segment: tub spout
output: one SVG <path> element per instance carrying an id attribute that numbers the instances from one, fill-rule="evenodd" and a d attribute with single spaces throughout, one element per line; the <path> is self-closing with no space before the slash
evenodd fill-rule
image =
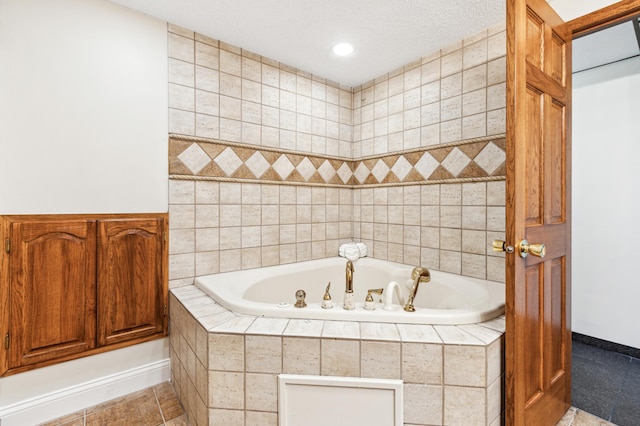
<path id="1" fill-rule="evenodd" d="M 417 267 L 412 270 L 411 278 L 414 280 L 406 305 L 404 306 L 404 310 L 408 312 L 414 312 L 415 310 L 413 303 L 414 299 L 417 294 L 420 282 L 429 282 L 431 278 L 430 272 L 427 268 Z"/>
<path id="2" fill-rule="evenodd" d="M 393 310 L 392 300 L 393 300 L 394 291 L 400 305 L 404 305 L 405 303 L 404 297 L 402 291 L 400 284 L 396 281 L 390 281 L 383 293 L 384 298 L 384 302 L 383 309 L 388 311 Z"/>

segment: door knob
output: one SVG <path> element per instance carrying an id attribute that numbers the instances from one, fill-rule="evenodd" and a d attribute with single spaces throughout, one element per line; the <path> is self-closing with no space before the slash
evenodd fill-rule
<path id="1" fill-rule="evenodd" d="M 512 246 L 507 245 L 505 241 L 495 239 L 497 240 L 493 240 L 492 247 L 493 251 L 498 252 L 502 252 L 513 253 L 514 251 L 514 247 Z"/>
<path id="2" fill-rule="evenodd" d="M 519 250 L 521 258 L 526 258 L 530 254 L 537 257 L 544 258 L 546 253 L 546 249 L 544 244 L 531 244 L 524 238 L 519 244 Z"/>

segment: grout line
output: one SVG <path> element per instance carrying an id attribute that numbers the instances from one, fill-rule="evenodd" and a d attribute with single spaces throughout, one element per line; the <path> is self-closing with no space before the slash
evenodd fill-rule
<path id="1" fill-rule="evenodd" d="M 157 393 L 155 387 L 151 387 L 153 388 L 151 389 L 154 395 L 158 409 L 160 413 L 163 424 L 163 425 L 166 424 L 166 420 L 163 413 L 160 403 L 158 399 Z"/>

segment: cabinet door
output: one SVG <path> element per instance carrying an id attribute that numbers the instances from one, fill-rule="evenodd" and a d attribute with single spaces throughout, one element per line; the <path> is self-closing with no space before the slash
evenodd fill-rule
<path id="1" fill-rule="evenodd" d="M 133 219 L 120 219 L 102 220 L 98 222 L 98 330 L 97 341 L 100 346 L 161 335 L 166 333 L 165 307 L 166 303 L 166 288 L 163 263 L 164 253 L 164 220 L 160 218 L 137 218 Z"/>
<path id="2" fill-rule="evenodd" d="M 80 220 L 62 220 L 58 221 L 34 219 L 9 223 L 11 248 L 9 256 L 10 308 L 10 329 L 11 342 L 8 353 L 9 368 L 17 368 L 41 363 L 79 353 L 95 347 L 96 262 L 95 258 L 96 230 L 94 221 Z"/>

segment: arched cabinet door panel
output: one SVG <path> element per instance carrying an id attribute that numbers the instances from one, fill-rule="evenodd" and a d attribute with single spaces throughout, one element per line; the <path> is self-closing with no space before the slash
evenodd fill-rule
<path id="1" fill-rule="evenodd" d="M 98 345 L 105 345 L 160 334 L 164 331 L 164 316 L 165 298 L 163 284 L 163 274 L 162 249 L 164 228 L 162 218 L 152 219 L 125 219 L 103 220 L 98 223 Z"/>

